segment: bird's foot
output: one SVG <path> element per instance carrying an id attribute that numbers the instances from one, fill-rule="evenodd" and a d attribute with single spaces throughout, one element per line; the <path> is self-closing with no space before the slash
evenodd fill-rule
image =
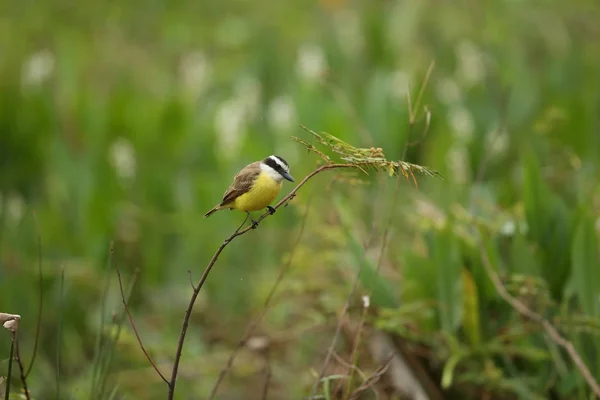
<path id="1" fill-rule="evenodd" d="M 268 207 L 267 205 L 267 209 L 272 216 L 276 211 L 277 210 L 273 207 L 269 205 Z"/>
<path id="2" fill-rule="evenodd" d="M 250 218 L 251 224 L 252 229 L 256 229 L 258 226 L 258 222 L 252 218 L 252 217 L 248 211 L 247 213 L 249 220 Z"/>

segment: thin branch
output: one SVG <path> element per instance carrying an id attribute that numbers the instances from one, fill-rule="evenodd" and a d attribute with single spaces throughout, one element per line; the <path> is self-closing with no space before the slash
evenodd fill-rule
<path id="1" fill-rule="evenodd" d="M 41 232 L 36 214 L 34 212 L 33 216 L 35 221 L 37 233 L 38 261 L 39 289 L 39 294 L 38 313 L 37 317 L 36 328 L 33 351 L 32 357 L 24 377 L 28 377 L 33 367 L 37 352 L 38 347 L 40 330 L 41 326 L 41 322 L 43 306 L 43 285 L 42 262 L 42 253 Z"/>
<path id="2" fill-rule="evenodd" d="M 432 61 L 429 66 L 424 79 L 423 83 L 417 96 L 417 100 L 415 102 L 415 109 L 412 111 L 418 110 L 424 93 L 424 91 L 428 84 L 432 73 L 435 66 L 435 61 Z M 416 114 L 417 113 L 410 113 L 413 115 L 410 115 L 411 120 L 409 122 L 414 125 Z"/>
<path id="3" fill-rule="evenodd" d="M 363 381 L 367 380 L 367 376 L 366 375 L 357 365 L 353 364 L 350 363 L 346 361 L 336 352 L 334 352 L 333 355 L 334 359 L 341 365 L 343 366 L 349 370 L 356 371 L 356 373 L 360 376 Z"/>
<path id="4" fill-rule="evenodd" d="M 362 333 L 368 312 L 369 306 L 369 296 L 363 296 L 363 310 L 357 331 L 356 336 L 354 340 L 353 348 L 351 353 L 350 360 L 352 366 L 358 366 L 358 350 Z M 348 377 L 345 394 L 349 394 L 351 389 L 354 372 L 354 368 L 348 371 Z M 345 396 L 342 397 L 345 398 Z"/>
<path id="5" fill-rule="evenodd" d="M 11 343 L 9 355 L 8 368 L 6 380 L 5 400 L 9 400 L 10 394 L 10 387 L 12 372 L 13 357 L 15 344 L 16 340 L 16 333 L 14 330 L 11 334 Z"/>
<path id="6" fill-rule="evenodd" d="M 58 317 L 58 331 L 57 335 L 56 358 L 56 369 L 55 373 L 56 387 L 56 398 L 60 400 L 60 359 L 62 344 L 63 313 L 64 281 L 64 265 L 61 269 L 61 277 L 59 294 L 58 309 L 59 314 Z"/>
<path id="7" fill-rule="evenodd" d="M 349 400 L 353 400 L 357 399 L 360 394 L 368 389 L 373 387 L 374 384 L 378 382 L 381 377 L 385 374 L 389 368 L 396 353 L 392 353 L 387 361 L 374 372 L 374 374 L 369 377 L 361 386 L 356 389 L 350 397 Z"/>
<path id="8" fill-rule="evenodd" d="M 565 349 L 569 356 L 584 378 L 596 397 L 600 398 L 600 386 L 571 342 L 563 337 L 559 332 L 549 321 L 539 314 L 533 311 L 509 293 L 502 283 L 501 280 L 494 270 L 487 254 L 482 245 L 481 252 L 482 263 L 498 294 L 515 310 L 520 314 L 534 322 L 540 324 L 552 341 Z"/>
<path id="9" fill-rule="evenodd" d="M 232 352 L 225 366 L 221 371 L 211 391 L 209 398 L 211 400 L 215 398 L 219 386 L 231 368 L 234 360 L 238 353 L 243 347 L 248 339 L 249 339 L 268 311 L 268 307 L 279 285 L 289 270 L 297 248 L 301 241 L 308 217 L 312 200 L 312 194 L 308 200 L 304 215 L 294 243 L 291 248 L 289 256 L 285 265 L 281 269 L 264 302 L 261 312 L 251 323 L 246 330 L 244 334 L 240 339 L 237 346 Z"/>
<path id="10" fill-rule="evenodd" d="M 109 249 L 113 246 L 112 240 L 108 247 L 107 257 L 105 265 L 104 280 L 100 306 L 99 321 L 99 325 L 96 331 L 96 337 L 94 353 L 94 357 L 92 364 L 91 378 L 90 380 L 92 397 L 95 399 L 101 399 L 104 385 L 101 382 L 106 375 L 105 371 L 102 370 L 102 360 L 104 352 L 102 351 L 106 343 L 104 332 L 107 302 L 109 294 L 112 262 L 112 254 Z"/>
<path id="11" fill-rule="evenodd" d="M 20 378 L 22 383 L 22 387 L 26 398 L 28 400 L 30 400 L 30 395 L 27 384 L 25 370 L 21 359 L 20 352 L 20 348 L 19 344 L 18 335 L 16 337 L 15 349 L 16 357 L 15 357 L 19 367 L 20 374 Z"/>
<path id="12" fill-rule="evenodd" d="M 6 380 L 5 400 L 9 400 L 10 392 L 10 386 L 12 374 L 12 367 L 16 341 L 19 324 L 21 318 L 20 315 L 3 313 L 0 312 L 0 324 L 11 333 L 11 343 L 8 362 L 8 368 Z"/>
<path id="13" fill-rule="evenodd" d="M 340 336 L 343 323 L 343 319 L 347 312 L 358 286 L 362 269 L 363 263 L 360 263 L 358 270 L 353 280 L 352 287 L 341 312 L 338 318 L 338 321 L 334 335 L 329 347 L 323 364 L 320 372 L 314 384 L 313 385 L 310 397 L 316 396 L 317 389 L 325 374 L 327 368 L 335 351 L 335 346 Z"/>
<path id="14" fill-rule="evenodd" d="M 261 400 L 267 400 L 268 390 L 269 388 L 272 375 L 269 353 L 265 356 L 266 366 L 266 373 Z"/>
<path id="15" fill-rule="evenodd" d="M 101 347 L 100 354 L 98 362 L 100 373 L 98 385 L 99 388 L 93 391 L 95 399 L 104 399 L 107 386 L 107 382 L 109 375 L 109 371 L 121 333 L 125 319 L 127 314 L 124 308 L 117 314 L 113 314 L 112 319 L 113 326 L 116 326 L 116 331 L 110 340 Z M 126 299 L 128 303 L 138 279 L 139 273 L 139 269 L 135 268 L 126 292 Z M 109 275 L 112 264 L 110 261 L 112 259 L 109 255 L 109 263 L 108 265 L 107 276 Z M 107 295 L 106 293 L 104 298 L 105 300 Z"/>
<path id="16" fill-rule="evenodd" d="M 191 286 L 194 291 L 196 288 L 196 287 L 193 283 L 191 270 L 188 270 L 188 274 L 190 286 Z"/>
<path id="17" fill-rule="evenodd" d="M 432 61 L 429 66 L 423 82 L 419 91 L 414 107 L 413 106 L 411 96 L 410 85 L 407 92 L 407 105 L 409 117 L 408 125 L 408 129 L 401 159 L 404 160 L 406 156 L 409 147 L 411 147 L 417 144 L 425 138 L 429 130 L 431 117 L 431 113 L 425 105 L 424 109 L 426 122 L 426 125 L 421 137 L 411 142 L 411 137 L 414 126 L 416 122 L 418 110 L 424 93 L 424 91 L 428 84 L 435 65 L 435 61 Z"/>
<path id="18" fill-rule="evenodd" d="M 169 392 L 168 399 L 173 400 L 178 372 L 184 342 L 193 308 L 198 295 L 214 265 L 222 252 L 229 243 L 239 236 L 243 235 L 254 228 L 251 226 L 241 229 L 242 225 L 227 238 L 223 242 L 216 251 L 207 265 L 194 290 L 184 316 L 182 327 L 174 360 L 171 378 L 169 384 Z M 273 208 L 277 209 L 288 204 L 289 201 L 295 196 L 297 191 L 309 181 L 314 176 L 324 171 L 332 169 L 351 168 L 356 168 L 356 165 L 349 163 L 344 164 L 332 164 L 324 165 L 316 169 L 308 175 L 287 195 L 278 202 Z M 273 214 L 266 212 L 258 218 L 257 225 L 263 220 Z"/>
<path id="19" fill-rule="evenodd" d="M 121 297 L 121 299 L 128 317 L 131 326 L 137 339 L 139 345 L 146 357 L 149 362 L 152 366 L 156 372 L 167 385 L 169 385 L 169 382 L 166 378 L 161 372 L 158 367 L 154 362 L 144 346 L 135 324 L 129 309 L 124 292 L 120 270 L 115 260 L 114 253 L 114 248 L 112 242 L 110 249 L 112 262 L 115 269 L 117 273 Z"/>

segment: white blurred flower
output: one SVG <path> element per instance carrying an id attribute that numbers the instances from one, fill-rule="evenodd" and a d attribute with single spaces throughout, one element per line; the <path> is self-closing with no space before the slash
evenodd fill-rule
<path id="1" fill-rule="evenodd" d="M 500 230 L 500 233 L 505 236 L 512 236 L 515 234 L 516 230 L 516 224 L 514 220 L 507 220 L 502 226 Z"/>
<path id="2" fill-rule="evenodd" d="M 370 304 L 370 297 L 368 295 L 364 295 L 363 297 L 362 295 L 363 307 L 365 308 L 369 308 Z"/>
<path id="3" fill-rule="evenodd" d="M 135 151 L 130 141 L 124 138 L 117 138 L 111 145 L 109 149 L 109 161 L 115 170 L 118 177 L 123 180 L 129 180 L 135 177 L 136 171 L 136 160 Z"/>
<path id="4" fill-rule="evenodd" d="M 210 79 L 211 70 L 211 66 L 206 56 L 201 52 L 196 51 L 185 55 L 182 59 L 179 66 L 180 82 L 185 92 L 195 99 L 205 90 Z"/>
<path id="5" fill-rule="evenodd" d="M 364 46 L 365 39 L 361 31 L 360 20 L 359 16 L 355 11 L 348 9 L 341 9 L 333 14 L 333 22 L 338 38 L 339 43 L 341 48 L 346 54 L 351 56 L 360 54 Z"/>
<path id="6" fill-rule="evenodd" d="M 464 184 L 468 182 L 470 178 L 469 159 L 467 150 L 465 146 L 455 145 L 448 152 L 446 156 L 446 162 L 450 171 L 451 176 L 455 179 L 456 182 L 460 184 Z"/>
<path id="7" fill-rule="evenodd" d="M 506 236 L 513 236 L 517 233 L 523 235 L 527 234 L 528 230 L 528 226 L 526 221 L 515 221 L 514 219 L 510 219 L 505 222 L 500 229 L 500 234 Z"/>
<path id="8" fill-rule="evenodd" d="M 435 89 L 437 94 L 438 99 L 443 103 L 447 105 L 452 105 L 461 102 L 462 98 L 462 94 L 458 85 L 453 79 L 449 78 L 441 78 L 436 85 Z"/>
<path id="9" fill-rule="evenodd" d="M 245 76 L 236 83 L 234 90 L 234 94 L 232 98 L 222 103 L 218 108 L 215 119 L 215 130 L 218 132 L 217 141 L 221 153 L 230 157 L 234 157 L 238 154 L 242 140 L 246 133 L 246 126 L 248 121 L 256 118 L 260 110 L 261 85 L 257 78 L 250 76 Z"/>
<path id="10" fill-rule="evenodd" d="M 499 131 L 498 129 L 494 129 L 487 134 L 485 138 L 485 147 L 487 152 L 492 158 L 496 158 L 504 154 L 508 150 L 509 144 L 510 139 L 508 133 L 504 130 Z"/>
<path id="11" fill-rule="evenodd" d="M 260 81 L 256 78 L 252 76 L 245 76 L 238 80 L 235 86 L 234 101 L 236 101 L 242 109 L 244 119 L 249 120 L 255 118 L 260 110 L 260 101 L 262 89 Z"/>
<path id="12" fill-rule="evenodd" d="M 0 210 L 3 206 L 3 202 L 6 212 L 7 222 L 14 226 L 20 222 L 24 214 L 25 207 L 25 203 L 22 197 L 17 195 L 8 195 L 4 196 L 0 195 Z"/>
<path id="13" fill-rule="evenodd" d="M 452 130 L 454 137 L 462 143 L 467 144 L 472 140 L 475 126 L 472 115 L 467 108 L 460 106 L 452 107 L 448 114 L 448 123 Z"/>
<path id="14" fill-rule="evenodd" d="M 321 80 L 327 69 L 327 63 L 324 52 L 319 46 L 312 44 L 305 44 L 300 47 L 297 58 L 296 69 L 301 78 L 309 82 L 313 82 Z"/>
<path id="15" fill-rule="evenodd" d="M 401 101 L 406 101 L 409 90 L 409 86 L 410 82 L 409 77 L 407 73 L 401 70 L 397 70 L 392 74 L 391 79 L 391 88 L 390 88 L 392 96 Z"/>
<path id="16" fill-rule="evenodd" d="M 267 119 L 270 126 L 275 132 L 283 132 L 289 130 L 296 120 L 296 112 L 294 103 L 292 98 L 288 94 L 274 98 L 269 104 L 267 112 Z"/>
<path id="17" fill-rule="evenodd" d="M 219 153 L 227 157 L 233 158 L 238 154 L 241 144 L 242 139 L 245 134 L 245 112 L 242 104 L 234 99 L 231 99 L 221 104 L 218 108 L 215 119 L 215 129 L 217 133 L 217 144 L 219 148 Z"/>
<path id="18" fill-rule="evenodd" d="M 456 56 L 458 63 L 457 70 L 457 74 L 460 80 L 466 84 L 472 86 L 482 81 L 485 76 L 485 66 L 483 53 L 472 43 L 467 41 L 464 41 L 459 44 L 456 50 Z"/>
<path id="19" fill-rule="evenodd" d="M 47 80 L 54 71 L 55 63 L 55 55 L 49 50 L 42 50 L 33 54 L 23 65 L 21 73 L 21 83 L 26 86 L 33 85 L 38 85 Z"/>

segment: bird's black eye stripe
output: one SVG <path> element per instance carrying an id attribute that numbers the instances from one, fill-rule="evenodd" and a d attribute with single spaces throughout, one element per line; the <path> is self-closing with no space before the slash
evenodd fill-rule
<path id="1" fill-rule="evenodd" d="M 281 167 L 276 161 L 271 158 L 267 158 L 265 161 L 266 165 L 277 171 L 281 171 L 282 169 Z"/>

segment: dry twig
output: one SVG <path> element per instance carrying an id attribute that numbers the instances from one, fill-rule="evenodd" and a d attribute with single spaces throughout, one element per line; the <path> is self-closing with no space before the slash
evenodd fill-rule
<path id="1" fill-rule="evenodd" d="M 19 323 L 20 319 L 21 319 L 20 315 L 3 313 L 0 313 L 0 324 L 11 333 L 11 343 L 9 355 L 8 368 L 6 380 L 5 396 L 5 400 L 9 400 L 10 392 L 10 387 L 12 372 L 12 368 L 15 346 Z"/>
<path id="2" fill-rule="evenodd" d="M 39 291 L 38 316 L 37 314 L 36 329 L 32 357 L 24 377 L 28 377 L 33 367 L 37 352 L 38 347 L 41 322 L 43 307 L 43 285 L 42 262 L 42 250 L 41 235 L 38 220 L 35 212 L 33 215 L 35 222 L 37 234 L 38 260 Z"/>
<path id="3" fill-rule="evenodd" d="M 524 304 L 510 294 L 503 285 L 500 278 L 494 270 L 487 254 L 482 245 L 481 252 L 482 263 L 498 294 L 516 311 L 523 316 L 540 325 L 544 330 L 552 341 L 565 349 L 570 358 L 582 375 L 590 388 L 597 398 L 600 398 L 600 386 L 579 354 L 576 350 L 571 342 L 563 337 L 559 332 L 549 321 L 539 314 L 533 311 Z"/>
<path id="4" fill-rule="evenodd" d="M 18 364 L 20 373 L 20 377 L 24 393 L 26 400 L 30 400 L 30 395 L 27 384 L 25 370 L 22 361 L 20 353 L 20 348 L 19 344 L 18 335 L 14 335 L 16 336 L 15 341 L 15 358 Z"/>
<path id="5" fill-rule="evenodd" d="M 222 381 L 231 368 L 234 360 L 238 353 L 243 347 L 247 341 L 251 336 L 266 314 L 270 303 L 279 285 L 289 270 L 297 248 L 300 243 L 306 224 L 308 217 L 312 197 L 311 195 L 307 203 L 306 210 L 302 219 L 302 222 L 286 263 L 281 269 L 264 302 L 263 307 L 260 313 L 251 323 L 246 330 L 244 334 L 240 339 L 237 346 L 232 352 L 225 366 L 221 371 L 211 391 L 209 398 L 211 400 L 215 398 L 219 386 Z"/>
<path id="6" fill-rule="evenodd" d="M 396 353 L 392 353 L 389 357 L 387 361 L 375 371 L 373 375 L 372 375 L 355 390 L 349 398 L 349 400 L 353 400 L 357 399 L 360 394 L 365 391 L 372 387 L 376 383 L 377 383 L 389 368 Z"/>
<path id="7" fill-rule="evenodd" d="M 117 273 L 121 297 L 121 299 L 128 317 L 130 324 L 140 346 L 147 359 L 152 366 L 156 372 L 167 385 L 169 385 L 169 382 L 166 378 L 161 372 L 158 367 L 154 362 L 143 344 L 140 336 L 129 309 L 124 292 L 120 270 L 114 258 L 114 245 L 115 244 L 111 243 L 110 250 L 110 256 L 114 267 Z"/>
<path id="8" fill-rule="evenodd" d="M 269 388 L 272 375 L 269 355 L 268 352 L 265 358 L 266 365 L 265 367 L 266 371 L 265 378 L 262 395 L 261 398 L 263 400 L 267 400 L 268 390 Z"/>
<path id="9" fill-rule="evenodd" d="M 254 228 L 251 225 L 241 230 L 243 223 L 226 239 L 222 243 L 212 257 L 205 269 L 194 290 L 185 314 L 175 356 L 169 388 L 169 394 L 168 399 L 173 400 L 174 394 L 180 360 L 192 310 L 197 297 L 209 274 L 220 255 L 227 245 L 236 238 L 248 232 Z M 344 164 L 330 164 L 324 165 L 318 168 L 305 177 L 292 191 L 278 202 L 273 208 L 277 210 L 281 207 L 287 205 L 289 201 L 295 197 L 298 190 L 308 182 L 314 176 L 326 170 L 348 168 L 356 168 L 355 164 L 349 163 Z M 258 218 L 257 224 L 272 214 L 268 211 Z"/>

